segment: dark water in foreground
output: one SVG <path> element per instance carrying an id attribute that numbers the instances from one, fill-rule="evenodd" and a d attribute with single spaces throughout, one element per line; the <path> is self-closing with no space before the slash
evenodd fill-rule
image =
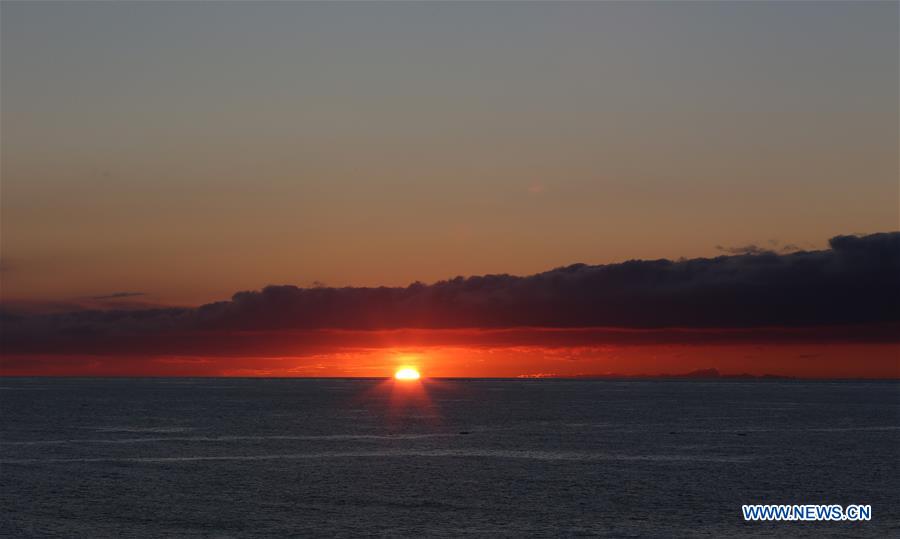
<path id="1" fill-rule="evenodd" d="M 900 384 L 887 382 L 701 381 L 432 380 L 420 385 L 367 380 L 121 379 L 1 379 L 0 384 L 0 535 L 85 537 L 162 536 L 476 535 L 531 536 L 581 535 L 626 536 L 900 536 Z M 745 503 L 871 503 L 874 520 L 860 523 L 744 523 L 739 507 Z"/>

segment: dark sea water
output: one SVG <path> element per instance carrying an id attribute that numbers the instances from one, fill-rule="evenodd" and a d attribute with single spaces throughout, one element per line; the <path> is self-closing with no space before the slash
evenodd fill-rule
<path id="1" fill-rule="evenodd" d="M 434 380 L 404 385 L 384 380 L 112 379 L 6 379 L 0 380 L 0 536 L 115 537 L 199 536 L 204 537 L 410 535 L 675 537 L 690 536 L 825 536 L 900 537 L 900 384 L 889 382 L 711 381 Z M 744 523 L 741 513 L 742 503 L 872 504 L 873 520 L 859 523 Z"/>

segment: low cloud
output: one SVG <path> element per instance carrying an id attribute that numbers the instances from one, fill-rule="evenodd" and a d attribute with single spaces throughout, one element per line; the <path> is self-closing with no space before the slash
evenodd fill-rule
<path id="1" fill-rule="evenodd" d="M 764 248 L 754 244 L 750 244 L 742 246 L 728 246 L 716 245 L 716 250 L 725 253 L 733 255 L 760 255 L 774 252 L 774 250 L 770 248 Z"/>
<path id="2" fill-rule="evenodd" d="M 110 300 L 128 298 L 137 297 L 147 295 L 143 292 L 116 292 L 109 294 L 105 295 L 93 296 L 89 299 L 98 300 Z"/>
<path id="3" fill-rule="evenodd" d="M 760 255 L 770 253 L 778 253 L 783 254 L 792 253 L 802 250 L 798 245 L 790 243 L 782 245 L 779 240 L 771 239 L 767 241 L 768 247 L 763 247 L 756 244 L 748 244 L 741 246 L 729 246 L 715 245 L 716 250 L 727 254 L 736 255 Z"/>
<path id="4" fill-rule="evenodd" d="M 894 327 L 900 318 L 900 231 L 862 236 L 838 236 L 830 239 L 830 249 L 780 254 L 764 250 L 689 260 L 634 260 L 611 265 L 572 265 L 529 276 L 495 275 L 460 277 L 431 284 L 415 283 L 407 287 L 353 288 L 274 286 L 235 294 L 231 300 L 190 308 L 160 308 L 136 310 L 93 310 L 37 315 L 0 313 L 0 340 L 4 354 L 66 348 L 74 351 L 101 348 L 110 343 L 154 348 L 164 341 L 167 354 L 177 352 L 178 342 L 199 353 L 204 344 L 217 349 L 209 334 L 229 335 L 223 341 L 233 342 L 234 336 L 243 332 L 342 330 L 557 328 L 600 327 L 645 330 L 668 328 L 727 330 L 743 328 L 864 327 Z"/>

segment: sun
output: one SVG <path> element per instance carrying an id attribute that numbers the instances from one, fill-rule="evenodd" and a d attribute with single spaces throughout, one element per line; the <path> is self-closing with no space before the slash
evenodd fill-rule
<path id="1" fill-rule="evenodd" d="M 404 367 L 397 370 L 394 375 L 395 379 L 407 381 L 408 380 L 418 380 L 420 377 L 420 373 L 414 368 Z"/>

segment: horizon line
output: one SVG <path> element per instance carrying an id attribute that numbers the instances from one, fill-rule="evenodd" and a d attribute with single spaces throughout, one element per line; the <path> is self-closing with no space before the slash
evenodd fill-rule
<path id="1" fill-rule="evenodd" d="M 756 375 L 743 373 L 739 374 L 721 374 L 717 376 L 702 376 L 654 374 L 650 375 L 582 375 L 560 376 L 536 376 L 496 377 L 422 376 L 421 381 L 436 380 L 477 381 L 483 380 L 512 381 L 563 380 L 568 381 L 740 381 L 778 382 L 787 381 L 819 381 L 824 382 L 849 381 L 871 381 L 900 382 L 900 374 L 894 377 L 822 377 L 794 376 L 770 374 Z M 40 375 L 0 374 L 0 380 L 7 378 L 26 379 L 82 379 L 86 380 L 119 379 L 147 380 L 160 379 L 219 379 L 242 380 L 352 380 L 363 381 L 394 380 L 393 376 L 246 376 L 210 375 L 184 376 L 149 375 L 136 376 L 132 375 L 99 375 L 95 376 L 73 375 Z"/>

